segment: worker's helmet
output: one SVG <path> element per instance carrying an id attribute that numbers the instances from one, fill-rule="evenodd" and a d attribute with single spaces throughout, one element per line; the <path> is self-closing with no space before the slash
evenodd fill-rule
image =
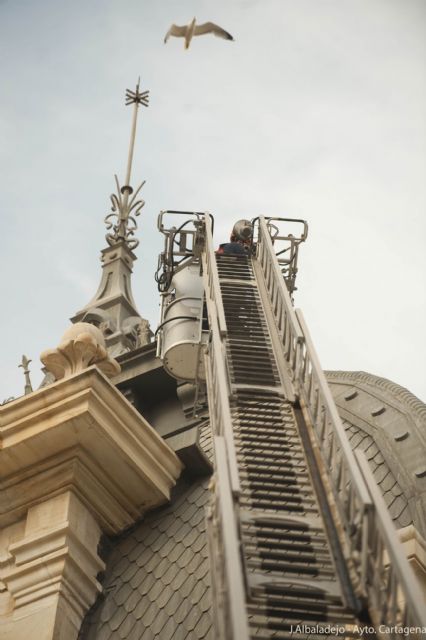
<path id="1" fill-rule="evenodd" d="M 241 241 L 246 242 L 252 237 L 252 225 L 250 221 L 245 219 L 241 219 L 235 223 L 233 228 L 231 237 L 235 238 L 237 241 Z"/>

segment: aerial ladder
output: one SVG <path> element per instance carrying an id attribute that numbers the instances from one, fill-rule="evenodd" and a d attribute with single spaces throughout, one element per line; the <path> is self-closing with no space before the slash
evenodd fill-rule
<path id="1" fill-rule="evenodd" d="M 307 223 L 302 220 L 258 216 L 251 224 L 251 245 L 243 255 L 216 254 L 213 243 L 213 219 L 210 214 L 166 211 L 160 213 L 158 225 L 166 240 L 156 275 L 162 298 L 157 351 L 170 375 L 206 389 L 214 441 L 215 467 L 208 527 L 211 556 L 215 635 L 219 640 L 350 638 L 373 636 L 400 639 L 402 627 L 409 637 L 420 638 L 426 626 L 426 617 L 418 588 L 364 454 L 352 452 L 302 314 L 293 304 L 299 245 L 307 238 Z"/>

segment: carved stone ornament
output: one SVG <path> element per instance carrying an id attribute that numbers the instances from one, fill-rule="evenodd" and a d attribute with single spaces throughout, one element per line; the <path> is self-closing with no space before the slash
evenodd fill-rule
<path id="1" fill-rule="evenodd" d="M 117 361 L 109 356 L 105 346 L 105 341 L 101 331 L 93 325 L 84 322 L 80 322 L 71 326 L 64 334 L 59 345 L 56 349 L 49 349 L 42 352 L 40 359 L 48 371 L 54 375 L 56 380 L 68 377 L 87 368 L 92 365 L 96 365 L 106 376 L 111 377 L 120 372 L 120 366 Z"/>

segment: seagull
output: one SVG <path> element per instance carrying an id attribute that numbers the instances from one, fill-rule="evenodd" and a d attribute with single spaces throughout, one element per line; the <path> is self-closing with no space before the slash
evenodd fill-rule
<path id="1" fill-rule="evenodd" d="M 196 18 L 194 17 L 192 21 L 188 25 L 180 26 L 172 24 L 164 39 L 164 43 L 166 43 L 170 36 L 181 37 L 185 37 L 185 49 L 188 49 L 193 36 L 203 35 L 205 34 L 212 33 L 216 36 L 229 40 L 234 40 L 231 34 L 230 34 L 217 25 L 211 22 L 207 22 L 196 26 Z"/>

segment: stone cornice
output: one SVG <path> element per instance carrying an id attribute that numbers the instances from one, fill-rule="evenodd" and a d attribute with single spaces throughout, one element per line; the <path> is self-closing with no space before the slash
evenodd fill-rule
<path id="1" fill-rule="evenodd" d="M 180 473 L 182 466 L 172 450 L 123 396 L 95 366 L 15 401 L 0 407 L 0 486 L 3 498 L 0 503 L 0 524 L 10 523 L 11 512 L 20 508 L 13 493 L 23 495 L 18 486 L 22 483 L 31 484 L 31 479 L 55 475 L 54 469 L 58 464 L 68 469 L 69 481 L 77 493 L 84 491 L 83 499 L 87 501 L 97 493 L 99 498 L 93 506 L 103 524 L 111 534 L 130 524 L 146 510 L 167 500 L 171 489 Z M 108 502 L 107 495 L 117 502 L 117 509 L 128 513 L 115 519 L 103 508 L 104 500 Z M 82 476 L 92 476 L 92 481 L 84 490 L 84 483 L 78 479 Z M 71 473 L 70 460 L 73 460 L 73 470 L 78 465 L 81 473 Z M 44 482 L 37 482 L 40 494 L 43 490 Z M 32 501 L 43 498 L 33 495 Z"/>
<path id="2" fill-rule="evenodd" d="M 172 450 L 108 379 L 93 366 L 0 407 L 0 635 L 6 640 L 27 640 L 29 631 L 39 640 L 76 640 L 83 617 L 101 590 L 97 577 L 105 565 L 97 553 L 101 533 L 116 534 L 131 525 L 148 510 L 167 501 L 183 466 Z"/>
<path id="3" fill-rule="evenodd" d="M 6 506 L 0 510 L 0 527 L 7 526 L 25 516 L 27 509 L 47 499 L 61 494 L 65 491 L 71 491 L 91 510 L 104 532 L 114 534 L 129 526 L 141 516 L 140 510 L 129 497 L 121 485 L 112 477 L 108 470 L 99 466 L 89 454 L 77 447 L 73 447 L 23 471 L 12 474 L 0 483 L 0 489 Z"/>

